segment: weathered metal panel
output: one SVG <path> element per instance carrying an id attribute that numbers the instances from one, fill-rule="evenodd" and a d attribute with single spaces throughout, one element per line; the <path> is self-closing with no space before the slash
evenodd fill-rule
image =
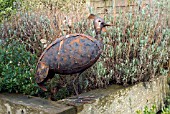
<path id="1" fill-rule="evenodd" d="M 102 48 L 99 41 L 96 39 L 86 35 L 82 34 L 70 34 L 57 39 L 48 46 L 44 51 L 40 57 L 37 65 L 36 82 L 39 83 L 44 81 L 48 76 L 48 72 L 50 69 L 52 73 L 53 72 L 60 74 L 66 74 L 64 75 L 70 74 L 74 74 L 80 72 L 82 72 L 94 64 L 98 59 L 102 51 Z"/>

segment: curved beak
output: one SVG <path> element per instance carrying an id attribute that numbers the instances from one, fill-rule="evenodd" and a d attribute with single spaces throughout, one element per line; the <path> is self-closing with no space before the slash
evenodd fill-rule
<path id="1" fill-rule="evenodd" d="M 113 26 L 113 24 L 108 24 L 104 23 L 104 27 L 107 26 Z"/>
<path id="2" fill-rule="evenodd" d="M 106 32 L 106 26 L 113 26 L 113 24 L 108 24 L 104 23 L 102 30 L 104 32 Z"/>

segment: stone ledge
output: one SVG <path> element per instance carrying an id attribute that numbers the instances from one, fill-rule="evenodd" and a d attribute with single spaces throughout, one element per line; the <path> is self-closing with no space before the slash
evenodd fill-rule
<path id="1" fill-rule="evenodd" d="M 63 102 L 67 103 L 74 103 L 77 108 L 77 110 L 78 114 L 136 114 L 136 111 L 139 110 L 143 110 L 145 106 L 151 107 L 154 105 L 156 105 L 158 111 L 162 109 L 164 105 L 164 102 L 167 96 L 169 90 L 169 86 L 167 82 L 167 76 L 161 76 L 149 82 L 142 82 L 132 86 L 126 87 L 115 85 L 113 85 L 109 87 L 106 89 L 99 89 L 88 92 L 80 95 L 81 97 L 86 96 L 91 96 L 95 97 L 90 101 L 93 101 L 89 104 L 87 103 L 85 104 L 77 103 L 73 102 L 76 100 L 74 99 L 64 99 Z"/>
<path id="2" fill-rule="evenodd" d="M 73 106 L 69 106 L 62 104 L 58 104 L 57 102 L 49 101 L 44 99 L 33 97 L 28 97 L 24 95 L 18 94 L 14 94 L 2 93 L 4 94 L 0 94 L 0 114 L 76 114 L 76 111 L 74 107 Z"/>
<path id="3" fill-rule="evenodd" d="M 150 106 L 155 105 L 157 106 L 157 110 L 160 110 L 164 105 L 163 101 L 164 101 L 166 97 L 169 90 L 169 87 L 167 83 L 167 76 L 160 76 L 160 77 L 153 80 L 154 81 L 148 82 L 142 83 L 142 82 L 132 86 L 126 87 L 121 86 L 117 85 L 112 85 L 106 89 L 98 89 L 85 93 L 81 94 L 80 97 L 91 97 L 88 103 L 76 103 L 76 98 L 74 97 L 66 99 L 61 100 L 56 102 L 34 97 L 28 97 L 23 95 L 15 94 L 8 94 L 6 93 L 0 94 L 0 114 L 54 114 L 77 114 L 75 113 L 82 114 L 136 114 L 137 109 L 138 110 L 143 110 L 145 106 L 152 107 Z"/>

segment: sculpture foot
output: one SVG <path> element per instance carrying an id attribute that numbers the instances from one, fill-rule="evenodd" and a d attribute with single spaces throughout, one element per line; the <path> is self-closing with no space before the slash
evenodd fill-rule
<path id="1" fill-rule="evenodd" d="M 89 103 L 93 102 L 95 97 L 91 96 L 80 96 L 82 97 L 76 96 L 78 97 L 73 97 L 69 99 L 75 99 L 74 102 L 77 103 Z"/>

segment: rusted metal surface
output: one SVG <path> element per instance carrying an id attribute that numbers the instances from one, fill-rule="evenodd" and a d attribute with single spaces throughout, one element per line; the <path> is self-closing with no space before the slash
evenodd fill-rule
<path id="1" fill-rule="evenodd" d="M 36 82 L 39 83 L 43 82 L 47 77 L 49 71 L 54 72 L 58 74 L 73 74 L 77 73 L 82 72 L 94 64 L 98 59 L 102 51 L 102 43 L 96 39 L 86 35 L 82 34 L 70 34 L 57 39 L 48 46 L 42 54 L 39 59 L 37 66 Z"/>

